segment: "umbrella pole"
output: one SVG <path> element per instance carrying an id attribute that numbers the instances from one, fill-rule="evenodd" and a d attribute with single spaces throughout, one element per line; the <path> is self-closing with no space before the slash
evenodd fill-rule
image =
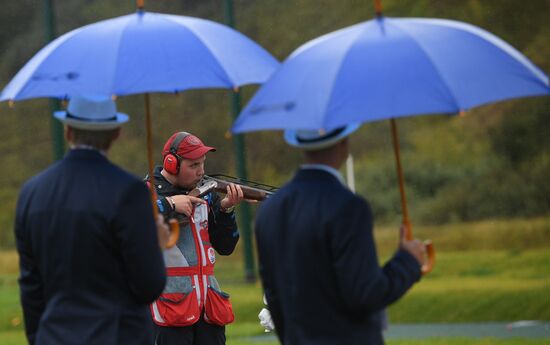
<path id="1" fill-rule="evenodd" d="M 144 97 L 146 126 L 147 144 L 148 169 L 148 175 L 152 184 L 154 184 L 153 180 L 154 166 L 153 162 L 152 143 L 151 117 L 150 110 L 150 98 L 148 93 L 145 93 Z M 153 206 L 153 211 L 156 219 L 158 212 L 156 205 L 157 198 L 155 189 L 153 186 L 150 190 L 151 199 Z"/>
<path id="2" fill-rule="evenodd" d="M 400 157 L 400 147 L 399 143 L 396 122 L 394 118 L 390 119 L 393 145 L 396 162 L 396 167 L 399 185 L 401 204 L 402 214 L 403 218 L 402 222 L 406 229 L 406 237 L 408 241 L 413 239 L 411 225 L 409 218 L 404 181 Z"/>
<path id="3" fill-rule="evenodd" d="M 151 182 L 151 186 L 149 188 L 153 211 L 155 221 L 158 215 L 157 204 L 157 196 L 156 191 L 154 185 L 154 168 L 153 157 L 151 121 L 150 102 L 150 98 L 148 93 L 145 93 L 144 97 L 145 105 L 146 132 L 147 136 L 147 145 L 148 167 L 148 175 Z M 176 219 L 169 219 L 170 233 L 171 231 L 170 237 L 166 245 L 166 248 L 171 248 L 176 244 L 179 237 L 179 224 Z"/>
<path id="4" fill-rule="evenodd" d="M 376 15 L 377 17 L 381 17 L 383 12 L 381 0 L 374 0 L 374 3 Z"/>
<path id="5" fill-rule="evenodd" d="M 405 229 L 405 236 L 408 241 L 413 240 L 412 227 L 410 222 L 406 200 L 406 196 L 404 184 L 404 179 L 401 165 L 399 144 L 396 121 L 392 118 L 390 121 L 392 134 L 392 138 L 396 162 L 396 166 L 399 183 L 400 194 L 401 198 L 401 203 L 403 218 L 402 222 Z M 427 260 L 421 268 L 422 273 L 423 275 L 431 272 L 435 263 L 435 251 L 432 241 L 428 240 L 424 242 L 426 249 Z"/>

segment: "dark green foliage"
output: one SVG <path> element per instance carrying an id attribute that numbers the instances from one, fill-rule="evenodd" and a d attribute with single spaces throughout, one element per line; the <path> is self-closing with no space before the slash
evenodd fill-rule
<path id="1" fill-rule="evenodd" d="M 550 213 L 550 120 L 550 102 L 547 97 L 509 101 L 469 111 L 466 117 L 426 116 L 398 120 L 408 202 L 412 220 L 428 224 L 499 217 L 535 216 Z M 238 29 L 282 60 L 299 45 L 320 35 L 372 18 L 374 14 L 373 1 L 355 0 L 261 0 L 234 0 L 235 20 Z M 547 22 L 550 3 L 544 0 L 522 2 L 507 0 L 383 0 L 384 14 L 393 17 L 436 17 L 466 21 L 490 31 L 524 53 L 547 74 L 550 70 L 550 26 Z M 50 112 L 46 99 L 18 102 L 13 110 L 4 103 L 0 104 L 0 149 L 2 167 L 0 174 L 0 248 L 13 246 L 12 224 L 17 192 L 23 182 L 52 163 Z M 216 153 L 209 155 L 207 172 L 234 174 L 233 144 L 226 135 L 232 121 L 227 90 L 195 90 L 178 94 L 152 94 L 152 107 L 155 161 L 160 162 L 160 151 L 166 138 L 177 130 L 189 130 L 204 138 L 207 143 L 218 148 Z M 351 138 L 355 160 L 357 192 L 369 198 L 378 222 L 392 222 L 400 217 L 400 205 L 388 123 L 368 123 Z M 19 68 L 44 45 L 42 2 L 22 1 L 4 1 L 0 19 L 0 89 L 12 78 Z M 290 178 L 300 161 L 300 153 L 285 146 L 280 131 L 246 134 L 249 179 L 280 186 Z M 113 161 L 140 176 L 147 170 L 143 99 L 140 95 L 119 98 L 119 109 L 132 117 L 110 155 Z M 55 0 L 57 34 L 61 34 L 83 25 L 133 12 L 135 1 L 79 0 Z M 218 0 L 144 1 L 148 11 L 194 16 L 224 22 L 223 1 Z M 258 86 L 247 86 L 242 89 L 243 105 L 253 94 Z"/>
<path id="2" fill-rule="evenodd" d="M 498 127 L 491 128 L 488 132 L 494 152 L 502 156 L 504 162 L 509 164 L 512 169 L 520 169 L 521 165 L 534 160 L 537 156 L 542 155 L 550 151 L 550 123 L 549 119 L 550 99 L 547 97 L 519 104 L 512 108 L 506 116 L 502 118 Z"/>

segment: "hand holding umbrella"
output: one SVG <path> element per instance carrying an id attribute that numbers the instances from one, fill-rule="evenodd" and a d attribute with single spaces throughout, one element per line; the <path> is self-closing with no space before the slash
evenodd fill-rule
<path id="1" fill-rule="evenodd" d="M 411 254 L 419 263 L 423 268 L 426 264 L 427 247 L 426 244 L 417 239 L 412 238 L 412 234 L 409 228 L 405 225 L 401 225 L 400 230 L 400 234 L 399 249 L 403 250 Z M 424 270 L 421 271 L 425 274 Z"/>

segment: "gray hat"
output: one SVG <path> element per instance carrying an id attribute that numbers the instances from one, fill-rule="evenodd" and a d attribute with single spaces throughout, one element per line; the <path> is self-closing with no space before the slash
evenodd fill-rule
<path id="1" fill-rule="evenodd" d="M 339 142 L 359 128 L 360 124 L 354 124 L 338 128 L 328 132 L 325 132 L 321 130 L 286 130 L 284 134 L 285 141 L 290 145 L 306 150 L 317 150 L 329 147 Z"/>
<path id="2" fill-rule="evenodd" d="M 76 128 L 90 130 L 105 130 L 117 128 L 129 120 L 128 115 L 117 112 L 115 102 L 110 97 L 93 95 L 73 95 L 70 100 L 67 110 L 54 112 L 54 117 L 58 119 L 65 124 L 69 125 Z"/>

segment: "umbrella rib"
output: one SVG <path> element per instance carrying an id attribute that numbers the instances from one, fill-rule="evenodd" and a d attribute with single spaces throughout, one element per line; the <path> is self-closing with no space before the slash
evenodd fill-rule
<path id="1" fill-rule="evenodd" d="M 458 100 L 456 96 L 452 91 L 448 85 L 445 78 L 440 69 L 436 63 L 426 51 L 422 44 L 413 36 L 409 34 L 406 30 L 404 30 L 397 24 L 392 21 L 390 22 L 394 27 L 405 35 L 409 37 L 420 49 L 424 54 L 430 62 L 437 74 L 443 82 L 442 84 L 444 85 L 450 96 L 454 102 L 455 105 L 458 110 L 467 110 L 461 108 Z"/>
<path id="2" fill-rule="evenodd" d="M 128 20 L 125 24 L 124 28 L 119 32 L 118 44 L 116 44 L 116 53 L 114 54 L 115 60 L 115 61 L 119 61 L 121 49 L 121 45 L 120 43 L 123 39 L 125 33 L 128 29 L 130 26 L 130 20 Z M 110 90 L 114 93 L 118 91 L 119 90 L 115 90 L 115 85 L 117 85 L 118 73 L 119 71 L 118 64 L 115 64 L 115 69 L 113 73 L 112 72 L 112 77 Z M 124 95 L 123 93 L 114 95 L 119 96 Z"/>
<path id="3" fill-rule="evenodd" d="M 332 99 L 333 93 L 335 92 L 335 88 L 333 87 L 330 92 L 329 96 L 326 101 L 323 114 L 322 115 L 322 119 L 321 123 L 325 124 L 325 122 L 326 116 L 329 110 L 328 104 L 329 105 Z M 338 69 L 337 67 L 336 72 L 334 75 L 335 78 L 337 78 L 339 74 L 339 72 L 342 68 L 344 63 L 344 61 L 347 57 L 349 53 L 350 49 L 345 49 L 346 54 L 343 54 L 339 62 Z M 357 37 L 361 36 L 361 34 L 363 30 L 357 30 L 356 37 L 353 39 L 351 39 L 348 47 L 353 46 L 356 42 Z M 324 128 L 322 129 L 329 130 L 334 129 L 332 128 Z M 364 30 L 368 30 L 365 26 Z M 367 26 L 368 22 L 364 25 Z"/>
<path id="4" fill-rule="evenodd" d="M 524 56 L 516 49 L 508 43 L 500 38 L 492 34 L 467 23 L 460 23 L 452 20 L 434 19 L 429 20 L 437 25 L 438 25 L 465 31 L 473 35 L 478 36 L 484 39 L 488 42 L 499 48 L 526 68 L 530 70 L 541 82 L 548 86 L 549 84 L 549 78 L 535 65 Z"/>
<path id="5" fill-rule="evenodd" d="M 207 43 L 200 34 L 200 32 L 198 32 L 192 28 L 186 25 L 181 25 L 181 23 L 176 20 L 172 20 L 171 15 L 166 15 L 162 18 L 178 25 L 183 29 L 187 30 L 193 33 L 194 37 L 196 37 L 203 45 L 207 47 L 209 51 L 216 52 L 218 51 L 215 48 Z M 226 80 L 232 87 L 240 86 L 233 84 L 231 76 L 228 73 L 227 69 L 223 67 L 223 65 L 218 58 L 216 54 L 212 54 L 213 58 L 220 68 L 223 73 Z"/>
<path id="6" fill-rule="evenodd" d="M 11 84 L 16 85 L 19 79 L 24 80 L 29 78 L 29 76 L 33 75 L 38 68 L 50 57 L 50 53 L 64 44 L 73 36 L 85 27 L 82 27 L 71 31 L 57 38 L 37 53 L 19 72 L 6 87 L 0 96 L 0 101 L 2 101 L 13 98 L 14 99 L 25 99 L 27 98 L 6 97 L 6 90 Z M 15 95 L 19 94 L 28 87 L 28 81 L 22 85 L 15 91 L 9 92 Z M 34 67 L 30 65 L 34 63 Z"/>

